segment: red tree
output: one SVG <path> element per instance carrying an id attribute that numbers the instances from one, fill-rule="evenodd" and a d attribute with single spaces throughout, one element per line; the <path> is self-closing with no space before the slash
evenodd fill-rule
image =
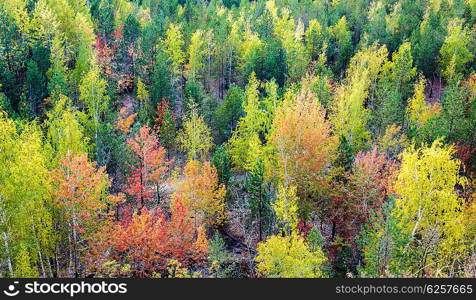
<path id="1" fill-rule="evenodd" d="M 170 162 L 165 159 L 166 152 L 164 148 L 159 146 L 159 142 L 157 137 L 147 125 L 141 127 L 138 133 L 127 141 L 134 155 L 134 162 L 131 166 L 131 175 L 127 178 L 128 186 L 125 192 L 136 200 L 140 210 L 146 203 L 153 200 L 155 194 L 157 201 L 160 201 L 159 187 L 163 180 L 164 173 L 167 171 Z"/>
<path id="2" fill-rule="evenodd" d="M 387 194 L 388 183 L 394 170 L 394 163 L 386 158 L 385 154 L 379 155 L 376 147 L 372 151 L 364 153 L 357 154 L 352 170 L 345 175 L 345 179 L 335 190 L 334 196 L 331 202 L 330 213 L 330 219 L 334 226 L 334 233 L 337 233 L 346 240 L 353 241 L 355 236 L 359 234 L 361 225 L 367 222 L 372 211 L 378 212 L 381 208 Z"/>
<path id="3" fill-rule="evenodd" d="M 189 217 L 187 209 L 177 198 L 171 212 L 171 218 L 168 222 L 160 209 L 151 209 L 143 208 L 141 214 L 135 213 L 128 222 L 118 222 L 111 226 L 104 227 L 102 231 L 97 234 L 98 238 L 90 242 L 89 271 L 96 273 L 103 273 L 105 264 L 112 261 L 118 262 L 120 266 L 130 265 L 130 275 L 144 277 L 150 276 L 154 273 L 165 269 L 170 260 L 175 260 L 186 266 L 191 264 L 198 265 L 206 259 L 208 244 L 203 229 L 194 227 Z"/>

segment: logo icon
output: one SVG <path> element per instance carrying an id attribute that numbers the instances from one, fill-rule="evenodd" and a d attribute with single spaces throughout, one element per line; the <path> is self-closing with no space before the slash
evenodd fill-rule
<path id="1" fill-rule="evenodd" d="M 12 297 L 17 295 L 21 292 L 17 290 L 15 292 L 15 285 L 19 283 L 18 281 L 14 281 L 14 284 L 9 285 L 7 290 L 5 290 L 3 291 L 5 295 Z"/>

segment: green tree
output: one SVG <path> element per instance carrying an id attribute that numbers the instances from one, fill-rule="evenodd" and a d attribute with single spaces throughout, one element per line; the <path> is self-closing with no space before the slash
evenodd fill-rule
<path id="1" fill-rule="evenodd" d="M 212 165 L 216 168 L 219 181 L 220 184 L 228 185 L 231 175 L 231 161 L 228 153 L 224 147 L 222 146 L 218 146 L 215 151 L 211 159 L 211 161 Z"/>
<path id="2" fill-rule="evenodd" d="M 230 138 L 233 131 L 236 127 L 239 120 L 243 115 L 243 111 L 244 93 L 240 87 L 233 85 L 228 89 L 226 97 L 224 101 L 217 109 L 215 113 L 215 127 L 218 132 L 218 142 L 222 142 Z"/>
<path id="3" fill-rule="evenodd" d="M 267 231 L 271 224 L 272 219 L 272 214 L 270 202 L 269 188 L 265 178 L 265 168 L 262 160 L 258 159 L 252 167 L 247 180 L 247 190 L 250 196 L 249 201 L 249 205 L 251 212 L 251 218 L 256 219 L 258 224 L 258 234 L 259 241 L 262 241 L 264 232 Z"/>
<path id="4" fill-rule="evenodd" d="M 402 225 L 402 216 L 396 212 L 396 206 L 394 196 L 390 201 L 384 204 L 383 209 L 381 213 L 374 213 L 371 217 L 368 224 L 364 225 L 359 242 L 361 248 L 363 253 L 363 266 L 358 269 L 362 277 L 388 277 L 409 275 L 409 267 L 414 264 L 415 255 L 406 248 L 411 239 L 411 235 L 404 231 Z"/>
<path id="5" fill-rule="evenodd" d="M 166 54 L 163 49 L 159 47 L 157 51 L 155 62 L 152 73 L 151 78 L 151 97 L 152 97 L 151 107 L 153 110 L 162 99 L 174 100 L 175 99 L 170 99 L 172 86 L 171 86 L 172 74 L 168 68 L 169 62 Z M 151 111 L 150 114 L 152 115 L 156 111 Z"/>
<path id="6" fill-rule="evenodd" d="M 433 76 L 436 72 L 437 66 L 437 61 L 440 49 L 445 39 L 445 29 L 440 20 L 437 14 L 434 10 L 429 10 L 425 15 L 417 30 L 415 30 L 412 36 L 412 48 L 413 56 L 415 59 L 415 64 L 424 74 L 427 77 Z"/>
<path id="7" fill-rule="evenodd" d="M 329 49 L 335 49 L 329 52 L 330 57 L 330 61 L 333 62 L 333 68 L 335 72 L 339 72 L 343 70 L 347 64 L 352 54 L 353 48 L 351 37 L 351 34 L 348 28 L 347 21 L 346 17 L 344 16 L 334 25 L 329 28 L 331 39 L 331 44 Z"/>

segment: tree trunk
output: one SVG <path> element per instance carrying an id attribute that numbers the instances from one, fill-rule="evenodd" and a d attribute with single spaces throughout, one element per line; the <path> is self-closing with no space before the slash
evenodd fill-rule
<path id="1" fill-rule="evenodd" d="M 13 275 L 13 271 L 12 264 L 9 251 L 9 247 L 8 238 L 6 232 L 3 232 L 4 242 L 7 255 L 7 263 L 10 274 L 11 275 Z"/>

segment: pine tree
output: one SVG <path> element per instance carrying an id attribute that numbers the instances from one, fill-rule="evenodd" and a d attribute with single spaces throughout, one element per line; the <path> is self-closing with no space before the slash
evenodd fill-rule
<path id="1" fill-rule="evenodd" d="M 247 182 L 247 189 L 250 196 L 249 200 L 249 204 L 251 211 L 251 217 L 257 220 L 258 226 L 259 241 L 262 241 L 263 237 L 263 233 L 266 232 L 271 223 L 271 218 L 272 216 L 271 211 L 269 189 L 264 176 L 264 165 L 262 160 L 258 159 L 251 169 L 249 175 Z"/>

